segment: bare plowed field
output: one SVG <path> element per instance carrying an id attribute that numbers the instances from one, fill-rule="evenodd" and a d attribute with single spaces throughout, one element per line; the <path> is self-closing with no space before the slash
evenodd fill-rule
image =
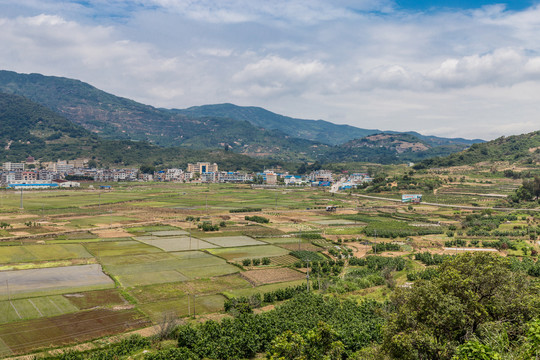
<path id="1" fill-rule="evenodd" d="M 267 284 L 273 283 L 290 281 L 303 279 L 305 275 L 297 271 L 293 270 L 289 268 L 281 268 L 277 269 L 272 269 L 254 270 L 246 271 L 240 274 L 253 284 L 257 286 Z"/>
<path id="2" fill-rule="evenodd" d="M 16 326 L 8 324 L 0 326 L 0 342 L 5 343 L 4 351 L 0 356 L 6 356 L 11 354 L 25 353 L 40 348 L 85 341 L 90 339 L 104 336 L 143 326 L 149 323 L 137 312 L 132 310 L 120 311 L 115 311 L 103 309 L 99 309 L 35 320 L 18 322 Z"/>
<path id="3" fill-rule="evenodd" d="M 247 236 L 226 236 L 222 237 L 213 237 L 205 239 L 206 240 L 221 247 L 236 247 L 241 246 L 262 245 L 266 244 L 260 241 L 259 241 Z"/>

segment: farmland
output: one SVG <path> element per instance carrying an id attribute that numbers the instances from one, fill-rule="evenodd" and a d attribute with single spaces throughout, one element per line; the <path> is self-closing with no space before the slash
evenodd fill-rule
<path id="1" fill-rule="evenodd" d="M 425 199 L 442 203 L 472 205 L 471 209 L 455 209 L 433 205 L 409 205 L 377 198 L 399 198 L 399 192 L 389 189 L 370 198 L 356 197 L 354 193 L 333 194 L 312 188 L 254 189 L 246 185 L 147 183 L 118 183 L 110 190 L 75 189 L 48 191 L 27 191 L 24 195 L 24 209 L 19 209 L 19 195 L 12 191 L 1 191 L 0 220 L 10 225 L 2 229 L 0 247 L 0 353 L 4 356 L 85 341 L 159 323 L 166 313 L 190 321 L 224 312 L 224 303 L 234 298 L 261 296 L 263 306 L 286 299 L 284 289 L 305 290 L 307 271 L 311 276 L 310 287 L 320 293 L 357 300 L 365 296 L 377 300 L 388 299 L 391 286 L 404 285 L 439 257 L 475 249 L 488 250 L 504 256 L 535 260 L 538 249 L 540 215 L 531 211 L 475 210 L 473 203 L 484 205 L 496 204 L 501 198 L 484 194 L 506 195 L 518 185 L 490 177 L 490 183 L 463 183 L 451 184 L 425 195 Z M 399 259 L 397 263 L 361 262 L 373 255 Z M 246 219 L 245 215 L 266 217 L 270 222 L 262 224 Z M 335 214 L 324 211 L 327 204 L 337 206 Z M 379 267 L 391 267 L 391 275 L 383 275 Z M 257 211 L 236 214 L 235 209 L 257 209 Z M 50 332 L 39 332 L 43 328 L 52 328 Z M 205 230 L 204 222 L 213 226 Z M 427 260 L 426 253 L 436 256 Z"/>

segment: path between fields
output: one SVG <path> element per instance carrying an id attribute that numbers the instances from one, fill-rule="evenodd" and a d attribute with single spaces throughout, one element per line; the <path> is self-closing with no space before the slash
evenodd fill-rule
<path id="1" fill-rule="evenodd" d="M 426 202 L 422 202 L 421 205 L 429 205 L 443 207 L 455 208 L 477 210 L 485 210 L 483 209 L 506 211 L 540 211 L 540 208 L 532 208 L 528 209 L 518 208 L 513 208 L 491 207 L 472 206 L 460 205 L 445 204 Z M 354 196 L 371 199 L 389 201 L 402 203 L 400 199 L 397 199 L 381 197 L 365 195 L 357 194 L 351 194 Z"/>
<path id="2" fill-rule="evenodd" d="M 52 236 L 75 233 L 96 231 L 97 230 L 104 230 L 122 228 L 128 227 L 134 225 L 138 226 L 141 225 L 146 225 L 155 224 L 161 221 L 155 220 L 150 221 L 140 222 L 104 226 L 102 227 L 96 227 L 80 229 L 75 229 L 56 231 L 47 233 L 43 233 L 30 235 L 25 235 L 5 237 L 0 237 L 0 242 L 5 241 L 10 241 L 22 239 L 28 239 L 35 238 L 37 239 Z"/>

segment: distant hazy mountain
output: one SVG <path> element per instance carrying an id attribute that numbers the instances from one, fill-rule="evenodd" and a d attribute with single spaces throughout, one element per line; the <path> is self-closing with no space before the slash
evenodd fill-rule
<path id="1" fill-rule="evenodd" d="M 338 125 L 322 120 L 302 120 L 279 115 L 258 107 L 241 107 L 230 104 L 210 105 L 180 110 L 159 109 L 107 93 L 78 80 L 34 74 L 20 74 L 8 71 L 0 71 L 0 91 L 23 96 L 50 109 L 104 139 L 112 139 L 145 141 L 162 146 L 177 146 L 195 149 L 226 149 L 237 153 L 286 161 L 336 161 L 350 157 L 364 161 L 398 162 L 424 158 L 431 155 L 446 155 L 466 148 L 479 140 L 449 139 L 422 135 L 413 132 L 407 133 L 427 145 L 423 151 L 407 151 L 401 155 L 398 148 L 388 147 L 384 150 L 366 147 L 356 147 L 352 153 L 347 141 L 380 133 L 379 130 L 362 129 L 346 125 Z"/>
<path id="2" fill-rule="evenodd" d="M 303 120 L 277 114 L 259 107 L 243 107 L 232 104 L 217 104 L 215 105 L 208 105 L 191 107 L 187 109 L 172 111 L 193 117 L 203 117 L 207 116 L 247 121 L 256 126 L 268 129 L 281 131 L 291 136 L 306 139 L 331 145 L 338 145 L 353 139 L 381 132 L 376 130 L 363 129 L 347 125 L 339 125 L 323 120 Z"/>
<path id="3" fill-rule="evenodd" d="M 365 137 L 371 135 L 381 133 L 381 130 L 373 129 L 365 129 L 347 125 L 340 125 L 322 120 L 311 120 L 299 119 L 281 115 L 274 113 L 259 107 L 243 107 L 227 103 L 223 104 L 196 106 L 181 110 L 177 109 L 172 111 L 194 117 L 203 117 L 207 116 L 248 121 L 254 125 L 268 129 L 272 129 L 279 130 L 291 136 L 315 141 L 331 145 L 339 145 L 351 140 Z M 431 145 L 431 146 L 458 145 L 468 146 L 483 141 L 479 139 L 470 140 L 459 138 L 445 138 L 433 136 L 425 136 L 413 131 L 404 133 L 413 135 Z M 394 133 L 399 134 L 404 132 L 388 131 L 384 133 Z"/>

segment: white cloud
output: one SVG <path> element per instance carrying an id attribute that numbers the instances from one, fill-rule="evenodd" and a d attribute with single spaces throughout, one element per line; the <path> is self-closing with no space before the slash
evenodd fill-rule
<path id="1" fill-rule="evenodd" d="M 539 128 L 537 95 L 540 91 L 540 6 L 517 12 L 507 11 L 503 6 L 492 6 L 473 11 L 399 12 L 391 0 L 298 0 L 294 1 L 234 0 L 153 0 L 149 1 L 105 0 L 83 2 L 48 0 L 4 0 L 0 6 L 0 62 L 3 69 L 77 78 L 112 93 L 156 106 L 179 107 L 224 102 L 261 106 L 286 115 L 304 118 L 325 118 L 368 128 L 411 130 L 442 135 L 474 137 L 491 137 Z"/>

